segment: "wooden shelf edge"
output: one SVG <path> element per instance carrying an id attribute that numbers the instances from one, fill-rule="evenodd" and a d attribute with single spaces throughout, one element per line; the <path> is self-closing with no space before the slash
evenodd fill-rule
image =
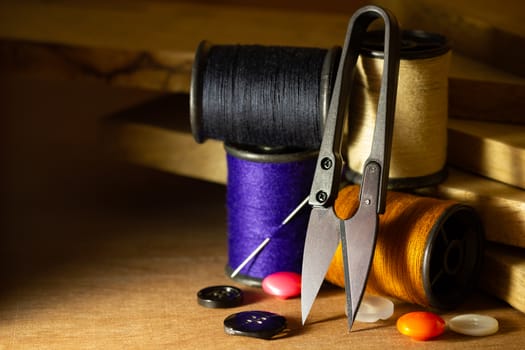
<path id="1" fill-rule="evenodd" d="M 525 126 L 492 122 L 461 120 L 450 118 L 448 122 L 448 161 L 455 166 L 525 190 Z"/>
<path id="2" fill-rule="evenodd" d="M 193 140 L 189 127 L 187 96 L 179 96 L 178 99 L 169 96 L 162 99 L 173 103 L 164 104 L 164 108 L 154 108 L 156 100 L 149 104 L 149 108 L 142 107 L 122 113 L 117 118 L 113 117 L 104 122 L 101 129 L 105 148 L 116 158 L 176 174 L 179 174 L 217 183 L 225 184 L 227 175 L 225 156 L 222 143 L 214 140 L 209 140 L 200 145 Z M 525 191 L 497 182 L 454 169 L 450 169 L 449 176 L 445 182 L 435 187 L 421 192 L 435 197 L 452 199 L 472 206 L 478 211 L 484 224 L 488 240 L 525 248 Z M 183 125 L 173 126 L 174 121 L 181 121 Z"/>
<path id="3" fill-rule="evenodd" d="M 484 262 L 479 285 L 485 291 L 505 301 L 518 310 L 525 313 L 525 250 L 512 247 L 491 244 L 486 247 L 485 251 Z"/>

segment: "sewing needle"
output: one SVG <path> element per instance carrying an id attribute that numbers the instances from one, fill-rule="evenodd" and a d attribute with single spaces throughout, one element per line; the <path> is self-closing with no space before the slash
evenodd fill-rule
<path id="1" fill-rule="evenodd" d="M 262 241 L 238 267 L 234 270 L 230 276 L 230 278 L 234 278 L 257 254 L 268 244 L 271 238 L 267 237 Z M 279 228 L 287 224 L 308 202 L 309 196 L 307 196 L 287 217 L 283 220 Z"/>

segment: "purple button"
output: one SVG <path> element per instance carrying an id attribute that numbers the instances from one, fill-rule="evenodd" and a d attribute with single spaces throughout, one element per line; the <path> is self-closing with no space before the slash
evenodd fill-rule
<path id="1" fill-rule="evenodd" d="M 287 325 L 287 321 L 285 317 L 271 312 L 255 310 L 256 311 L 245 311 L 230 315 L 224 321 L 224 329 L 227 334 L 269 339 L 273 338 L 280 335 L 285 335 L 285 329 Z"/>

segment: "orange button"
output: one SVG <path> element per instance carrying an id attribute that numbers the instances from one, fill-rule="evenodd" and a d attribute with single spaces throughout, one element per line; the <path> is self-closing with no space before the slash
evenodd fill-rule
<path id="1" fill-rule="evenodd" d="M 444 332 L 446 324 L 444 320 L 439 316 L 430 312 L 418 311 L 420 312 L 414 312 L 408 313 L 400 317 L 397 321 L 397 328 L 399 332 L 412 338 L 418 340 L 427 340 L 439 336 Z"/>

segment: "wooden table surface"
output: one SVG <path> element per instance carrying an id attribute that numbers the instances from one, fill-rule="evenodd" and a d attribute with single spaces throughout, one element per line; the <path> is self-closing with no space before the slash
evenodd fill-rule
<path id="1" fill-rule="evenodd" d="M 424 346 L 431 349 L 490 348 L 521 349 L 525 335 L 525 315 L 492 298 L 479 294 L 468 300 L 461 308 L 442 315 L 446 320 L 457 314 L 475 312 L 497 317 L 501 329 L 496 335 L 478 338 L 459 335 L 449 331 L 437 339 L 422 344 L 398 333 L 394 322 L 402 313 L 420 309 L 411 304 L 397 303 L 394 318 L 375 324 L 357 323 L 351 334 L 347 331 L 344 313 L 344 290 L 334 287 L 325 287 L 314 305 L 309 323 L 303 327 L 300 323 L 300 298 L 284 301 L 264 294 L 261 290 L 242 286 L 226 277 L 224 271 L 227 257 L 225 211 L 225 186 L 152 172 L 151 186 L 138 192 L 107 194 L 101 202 L 88 205 L 65 206 L 50 199 L 50 205 L 27 210 L 10 218 L 10 229 L 22 233 L 14 239 L 32 252 L 31 245 L 43 245 L 55 254 L 53 260 L 22 255 L 17 264 L 18 270 L 3 271 L 5 281 L 0 298 L 0 349 L 106 349 L 115 348 L 138 349 L 259 349 L 268 348 L 335 349 L 352 347 L 357 349 L 412 348 Z M 245 310 L 265 310 L 282 314 L 288 319 L 290 332 L 286 337 L 271 341 L 226 335 L 223 330 L 223 319 L 230 314 Z M 246 294 L 245 305 L 232 309 L 209 309 L 197 305 L 196 294 L 200 288 L 217 284 L 230 284 L 243 288 Z"/>

